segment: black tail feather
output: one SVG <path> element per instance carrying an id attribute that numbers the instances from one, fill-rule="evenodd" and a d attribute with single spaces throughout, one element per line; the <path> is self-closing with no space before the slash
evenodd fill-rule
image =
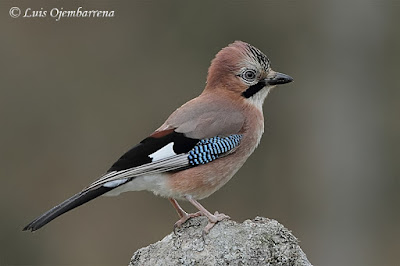
<path id="1" fill-rule="evenodd" d="M 105 193 L 113 189 L 113 187 L 104 187 L 103 186 L 87 191 L 81 192 L 77 194 L 66 200 L 60 204 L 54 207 L 37 218 L 23 228 L 23 232 L 28 230 L 33 231 L 37 230 L 45 225 L 54 219 L 68 211 L 77 207 Z"/>

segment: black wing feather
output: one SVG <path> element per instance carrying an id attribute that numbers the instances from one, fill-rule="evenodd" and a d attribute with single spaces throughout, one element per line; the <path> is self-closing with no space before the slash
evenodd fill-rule
<path id="1" fill-rule="evenodd" d="M 173 149 L 176 154 L 186 153 L 190 151 L 199 141 L 198 139 L 188 138 L 182 133 L 178 133 L 174 131 L 168 134 L 161 137 L 153 137 L 151 136 L 143 140 L 119 158 L 112 166 L 107 172 L 116 171 L 120 171 L 139 166 L 148 163 L 153 162 L 149 155 L 155 152 L 168 144 L 174 142 Z"/>

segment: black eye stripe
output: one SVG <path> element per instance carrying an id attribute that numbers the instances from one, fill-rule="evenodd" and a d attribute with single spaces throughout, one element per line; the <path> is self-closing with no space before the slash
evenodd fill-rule
<path id="1" fill-rule="evenodd" d="M 251 97 L 262 89 L 266 86 L 266 82 L 263 80 L 259 82 L 258 83 L 251 86 L 242 93 L 242 96 L 246 98 L 250 98 Z"/>

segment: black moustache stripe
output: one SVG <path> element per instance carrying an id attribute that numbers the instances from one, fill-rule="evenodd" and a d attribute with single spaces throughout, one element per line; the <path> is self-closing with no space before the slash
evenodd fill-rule
<path id="1" fill-rule="evenodd" d="M 249 98 L 251 97 L 262 89 L 266 86 L 266 82 L 265 81 L 261 81 L 251 86 L 246 90 L 242 93 L 242 97 L 243 95 L 245 98 Z"/>

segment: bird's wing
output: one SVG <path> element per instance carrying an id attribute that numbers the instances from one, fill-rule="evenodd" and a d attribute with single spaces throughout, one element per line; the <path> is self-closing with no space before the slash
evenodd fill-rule
<path id="1" fill-rule="evenodd" d="M 229 105 L 224 108 L 217 104 L 198 104 L 194 100 L 176 110 L 159 129 L 128 151 L 114 163 L 107 173 L 87 187 L 85 190 L 89 190 L 95 187 L 102 186 L 114 188 L 126 183 L 136 176 L 180 170 L 207 163 L 230 153 L 240 144 L 241 136 L 240 131 L 243 125 L 244 121 L 243 115 L 238 111 L 232 109 Z"/>
<path id="2" fill-rule="evenodd" d="M 156 132 L 151 135 L 132 148 L 118 159 L 107 172 L 107 173 L 87 187 L 86 190 L 102 185 L 108 187 L 116 187 L 125 183 L 134 177 L 146 174 L 151 174 L 176 170 L 186 166 L 188 162 L 186 154 L 200 141 L 197 139 L 189 138 L 180 133 L 175 132 L 174 129 L 170 129 L 160 132 Z"/>

